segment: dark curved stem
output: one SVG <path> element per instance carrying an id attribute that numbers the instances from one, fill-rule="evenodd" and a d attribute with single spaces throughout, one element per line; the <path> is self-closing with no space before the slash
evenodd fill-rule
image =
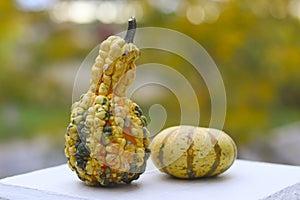
<path id="1" fill-rule="evenodd" d="M 128 29 L 125 36 L 124 41 L 125 39 L 126 43 L 133 43 L 134 35 L 135 37 L 136 27 L 136 19 L 133 17 L 131 17 L 128 21 Z"/>

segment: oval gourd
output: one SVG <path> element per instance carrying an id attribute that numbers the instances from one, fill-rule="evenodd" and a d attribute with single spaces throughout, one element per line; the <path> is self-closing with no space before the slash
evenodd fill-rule
<path id="1" fill-rule="evenodd" d="M 151 153 L 151 157 L 154 164 L 159 170 L 175 177 L 187 179 L 215 176 L 224 172 L 232 165 L 237 155 L 237 149 L 235 143 L 227 134 L 222 131 L 215 129 L 190 126 L 176 126 L 165 129 L 155 137 L 150 145 Z"/>

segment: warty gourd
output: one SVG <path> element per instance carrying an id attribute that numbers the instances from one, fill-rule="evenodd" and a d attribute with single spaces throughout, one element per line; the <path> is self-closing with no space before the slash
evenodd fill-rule
<path id="1" fill-rule="evenodd" d="M 135 79 L 136 69 L 135 60 L 140 56 L 140 51 L 133 43 L 133 38 L 135 34 L 136 22 L 134 18 L 128 20 L 128 28 L 125 39 L 115 36 L 110 36 L 100 44 L 99 54 L 91 70 L 91 77 L 89 90 L 79 98 L 81 99 L 74 103 L 71 108 L 70 122 L 65 135 L 65 154 L 68 159 L 68 164 L 71 169 L 77 173 L 78 177 L 88 185 L 99 186 L 109 186 L 123 182 L 130 183 L 138 178 L 145 170 L 147 160 L 150 154 L 149 143 L 150 134 L 146 127 L 147 123 L 140 107 L 126 96 L 126 92 L 128 88 Z"/>

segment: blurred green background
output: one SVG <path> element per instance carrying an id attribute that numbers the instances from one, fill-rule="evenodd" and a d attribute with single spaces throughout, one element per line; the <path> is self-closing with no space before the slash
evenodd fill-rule
<path id="1" fill-rule="evenodd" d="M 256 154 L 265 156 L 253 158 L 258 160 L 298 164 L 300 160 L 292 161 L 276 158 L 276 151 L 265 153 L 272 147 L 268 142 L 279 135 L 273 129 L 296 123 L 300 120 L 300 13 L 300 0 L 181 0 L 107 1 L 15 0 L 9 0 L 0 2 L 0 132 L 0 177 L 37 168 L 65 162 L 63 154 L 64 135 L 69 119 L 69 109 L 72 102 L 72 91 L 76 73 L 82 61 L 93 48 L 108 36 L 125 30 L 128 17 L 133 15 L 137 17 L 139 27 L 163 27 L 179 31 L 191 37 L 200 43 L 212 57 L 219 69 L 224 81 L 227 97 L 227 112 L 224 130 L 232 136 L 241 150 L 240 158 L 246 158 L 251 149 L 262 149 Z M 210 119 L 210 97 L 204 82 L 199 78 L 190 81 L 198 96 L 201 113 L 200 126 L 207 126 Z M 182 60 L 173 55 L 163 52 L 154 58 L 152 50 L 145 50 L 137 63 L 158 62 L 171 66 L 183 73 L 186 69 Z M 169 103 L 174 97 L 166 93 L 159 103 L 169 105 L 167 126 L 176 124 L 178 119 L 178 103 Z M 18 168 L 17 165 L 23 162 L 33 162 L 32 166 Z M 296 132 L 296 140 L 300 137 L 300 130 L 296 125 L 292 132 Z M 280 129 L 282 133 L 289 137 L 286 129 Z M 31 160 L 45 158 L 40 162 Z M 146 111 L 147 105 L 142 105 Z M 263 148 L 267 144 L 269 149 Z M 36 151 L 41 153 L 27 153 Z"/>

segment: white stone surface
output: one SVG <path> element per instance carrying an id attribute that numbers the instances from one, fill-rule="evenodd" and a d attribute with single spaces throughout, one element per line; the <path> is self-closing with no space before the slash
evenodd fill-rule
<path id="1" fill-rule="evenodd" d="M 280 200 L 278 199 L 285 200 L 299 200 L 300 198 L 300 181 L 299 183 L 288 187 L 266 198 L 263 200 Z"/>
<path id="2" fill-rule="evenodd" d="M 9 199 L 104 199 L 109 200 L 128 199 L 132 200 L 149 199 L 162 199 L 166 200 L 170 199 L 207 199 L 227 199 L 232 200 L 236 199 L 251 200 L 264 198 L 284 188 L 300 182 L 300 167 L 267 163 L 254 162 L 242 160 L 237 160 L 231 168 L 222 175 L 212 178 L 192 180 L 181 180 L 173 178 L 156 170 L 149 170 L 136 181 L 129 185 L 124 184 L 112 188 L 96 187 L 91 187 L 87 186 L 76 177 L 75 173 L 71 172 L 66 165 L 63 165 L 33 172 L 0 180 L 0 198 Z"/>

